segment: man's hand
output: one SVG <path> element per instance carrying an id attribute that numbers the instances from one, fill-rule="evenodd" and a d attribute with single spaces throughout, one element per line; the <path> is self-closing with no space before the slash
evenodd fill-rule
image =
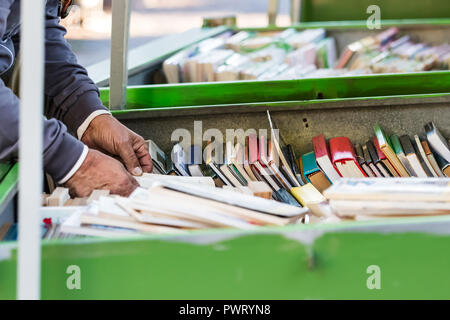
<path id="1" fill-rule="evenodd" d="M 111 194 L 116 194 L 127 197 L 138 187 L 138 183 L 126 170 L 120 162 L 100 152 L 90 149 L 86 158 L 81 166 L 71 178 L 67 182 L 64 186 L 69 188 L 71 195 L 78 197 L 87 197 L 96 189 L 110 190 Z"/>
<path id="2" fill-rule="evenodd" d="M 108 114 L 104 114 L 94 118 L 85 132 L 81 139 L 89 148 L 95 149 L 115 157 L 119 157 L 125 165 L 127 169 L 132 175 L 139 176 L 144 172 L 150 173 L 153 167 L 147 144 L 143 138 L 127 128 L 112 116 Z"/>

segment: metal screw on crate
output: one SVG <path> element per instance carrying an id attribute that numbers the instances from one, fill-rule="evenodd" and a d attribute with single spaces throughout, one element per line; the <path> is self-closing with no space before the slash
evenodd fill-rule
<path id="1" fill-rule="evenodd" d="M 377 5 L 370 5 L 369 7 L 368 5 L 366 12 L 367 14 L 371 14 L 368 18 L 366 22 L 366 24 L 367 28 L 371 30 L 376 29 L 381 29 L 381 10 L 379 6 Z"/>
<path id="2" fill-rule="evenodd" d="M 81 270 L 79 266 L 77 265 L 69 265 L 66 270 L 66 274 L 67 274 L 71 275 L 67 278 L 66 282 L 66 286 L 68 290 L 80 290 L 81 288 Z"/>
<path id="3" fill-rule="evenodd" d="M 379 266 L 377 265 L 371 265 L 367 267 L 366 272 L 366 273 L 371 275 L 367 278 L 366 285 L 369 290 L 377 289 L 377 290 L 381 289 L 381 270 Z"/>

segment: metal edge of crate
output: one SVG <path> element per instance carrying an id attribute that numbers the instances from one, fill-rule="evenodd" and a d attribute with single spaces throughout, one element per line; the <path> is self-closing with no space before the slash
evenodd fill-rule
<path id="1" fill-rule="evenodd" d="M 0 215 L 1 215 L 10 202 L 17 193 L 18 179 L 18 163 L 12 165 L 0 183 Z"/>
<path id="2" fill-rule="evenodd" d="M 450 71 L 436 71 L 430 72 L 399 74 L 382 74 L 310 79 L 267 81 L 249 81 L 198 83 L 187 83 L 172 85 L 160 85 L 130 86 L 127 91 L 127 104 L 126 109 L 157 108 L 185 106 L 213 105 L 243 103 L 260 103 L 284 101 L 327 100 L 343 98 L 381 97 L 414 94 L 433 94 L 450 92 Z M 107 106 L 109 88 L 101 88 L 100 95 L 103 102 Z"/>
<path id="3" fill-rule="evenodd" d="M 282 227 L 263 227 L 253 232 L 231 229 L 196 231 L 186 235 L 155 235 L 118 239 L 89 239 L 44 241 L 42 248 L 43 263 L 42 286 L 42 298 L 47 299 L 247 299 L 349 299 L 448 298 L 449 294 L 445 287 L 450 281 L 446 276 L 450 261 L 450 257 L 445 249 L 450 243 L 449 231 L 450 217 L 430 217 L 423 218 L 385 219 L 381 221 L 347 222 L 340 225 L 301 225 Z M 16 243 L 0 244 L 0 298 L 9 299 L 14 297 L 15 284 L 13 273 L 16 263 Z M 382 274 L 382 290 L 367 290 L 366 281 L 369 276 L 367 267 L 374 265 L 380 266 Z M 66 285 L 71 274 L 65 272 L 69 266 L 79 266 L 81 273 L 81 290 L 70 290 Z"/>

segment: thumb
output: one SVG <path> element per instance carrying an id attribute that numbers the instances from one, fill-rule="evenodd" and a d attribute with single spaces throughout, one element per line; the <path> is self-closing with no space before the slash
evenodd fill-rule
<path id="1" fill-rule="evenodd" d="M 122 146 L 118 151 L 120 157 L 125 165 L 125 166 L 130 173 L 135 176 L 141 176 L 143 172 L 138 159 L 131 145 L 127 143 Z"/>

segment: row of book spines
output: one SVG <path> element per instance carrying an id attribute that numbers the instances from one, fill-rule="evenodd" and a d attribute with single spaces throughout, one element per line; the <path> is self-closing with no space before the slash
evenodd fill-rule
<path id="1" fill-rule="evenodd" d="M 392 152 L 385 145 L 381 146 L 376 136 L 371 140 L 367 141 L 363 148 L 359 145 L 353 145 L 347 137 L 341 137 L 330 139 L 331 159 L 334 168 L 340 176 L 352 178 L 357 176 L 350 175 L 346 172 L 340 171 L 336 166 L 337 163 L 345 161 L 352 161 L 358 168 L 363 175 L 367 177 L 401 177 L 417 176 L 417 174 L 409 172 L 397 156 L 404 152 L 398 136 L 392 135 L 388 143 L 394 140 L 394 152 Z M 315 150 L 305 154 L 301 158 L 303 162 L 307 164 L 307 169 L 302 171 L 306 180 L 311 183 L 310 177 L 317 175 L 320 170 L 331 184 L 332 180 L 323 170 L 317 162 L 317 157 L 321 156 L 319 143 L 316 136 L 313 141 Z M 434 157 L 439 160 L 440 165 L 437 167 L 432 167 L 433 171 L 428 173 L 427 176 L 443 176 L 440 170 L 445 171 L 444 174 L 448 176 L 450 174 L 449 165 L 438 154 L 434 152 L 427 142 L 416 139 L 417 149 L 423 148 L 430 151 L 424 153 Z M 422 155 L 416 153 L 413 148 L 409 148 L 420 160 Z M 410 143 L 410 137 L 406 135 L 405 137 Z M 376 164 L 376 167 L 371 166 L 372 162 Z M 419 146 L 419 140 L 421 145 Z"/>

